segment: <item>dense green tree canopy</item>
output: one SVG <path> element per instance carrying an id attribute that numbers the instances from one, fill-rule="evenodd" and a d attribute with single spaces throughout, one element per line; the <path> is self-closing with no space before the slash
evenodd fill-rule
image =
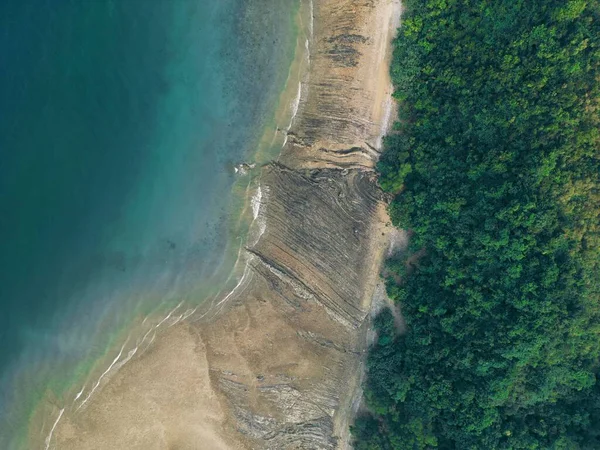
<path id="1" fill-rule="evenodd" d="M 365 396 L 370 413 L 358 419 L 353 429 L 357 449 L 600 449 L 600 153 L 599 124 L 600 2 L 596 0 L 409 0 L 395 46 L 392 73 L 400 108 L 399 121 L 379 165 L 381 186 L 396 196 L 389 209 L 395 225 L 413 231 L 412 249 L 420 252 L 408 271 L 397 261 L 389 267 L 388 293 L 401 307 L 409 330 L 401 336 L 394 330 L 392 314 L 385 312 L 375 321 L 380 337 L 370 352 Z"/>

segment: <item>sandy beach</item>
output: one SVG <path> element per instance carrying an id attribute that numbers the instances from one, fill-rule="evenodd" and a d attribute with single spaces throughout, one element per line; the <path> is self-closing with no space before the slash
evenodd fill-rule
<path id="1" fill-rule="evenodd" d="M 260 194 L 251 206 L 254 218 L 248 245 L 243 249 L 244 277 L 234 292 L 222 297 L 215 312 L 202 316 L 197 313 L 176 322 L 170 319 L 148 347 L 110 374 L 81 409 L 46 404 L 44 418 L 33 423 L 30 435 L 31 448 L 54 449 L 325 449 L 348 448 L 352 407 L 360 390 L 361 368 L 369 325 L 369 315 L 383 257 L 389 249 L 392 227 L 388 225 L 385 195 L 377 188 L 374 167 L 380 151 L 381 140 L 395 113 L 391 97 L 392 89 L 388 71 L 392 39 L 399 22 L 401 5 L 397 0 L 368 0 L 359 4 L 351 0 L 302 0 L 306 66 L 300 86 L 287 87 L 300 94 L 291 106 L 296 114 L 285 132 L 285 144 L 278 158 L 260 168 Z"/>

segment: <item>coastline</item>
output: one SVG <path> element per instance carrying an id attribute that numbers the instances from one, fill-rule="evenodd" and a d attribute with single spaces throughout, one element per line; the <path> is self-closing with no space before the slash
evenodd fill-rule
<path id="1" fill-rule="evenodd" d="M 248 270 L 244 246 L 248 240 L 254 239 L 251 228 L 256 218 L 253 204 L 260 189 L 258 181 L 260 174 L 255 169 L 244 173 L 238 173 L 237 179 L 232 188 L 230 214 L 236 220 L 228 224 L 230 238 L 223 252 L 223 260 L 219 265 L 227 265 L 226 260 L 231 259 L 231 270 L 221 274 L 216 288 L 205 286 L 188 294 L 188 297 L 204 299 L 199 302 L 194 301 L 191 305 L 187 302 L 166 303 L 151 311 L 141 311 L 122 329 L 112 331 L 102 357 L 94 361 L 83 361 L 68 380 L 61 379 L 58 383 L 69 387 L 57 393 L 51 390 L 46 391 L 31 412 L 27 427 L 27 443 L 19 442 L 17 448 L 54 448 L 54 433 L 60 421 L 71 413 L 78 413 L 95 394 L 103 389 L 121 369 L 134 358 L 140 358 L 152 345 L 164 330 L 184 321 L 193 322 L 210 319 L 220 311 L 219 307 L 229 299 L 245 281 Z M 272 134 L 275 138 L 283 126 L 291 121 L 288 105 L 281 103 L 296 91 L 288 86 L 290 79 L 301 78 L 306 70 L 301 64 L 305 56 L 297 51 L 305 47 L 297 43 L 293 59 L 290 65 L 285 85 L 282 89 L 272 118 L 263 124 L 263 135 L 254 149 L 254 161 L 259 162 L 272 155 L 274 145 L 278 155 L 281 145 L 273 140 L 265 143 L 265 136 Z M 298 22 L 301 12 L 293 10 L 290 22 Z M 295 23 L 295 27 L 302 25 Z"/>
<path id="2" fill-rule="evenodd" d="M 385 197 L 378 190 L 373 172 L 382 140 L 394 114 L 388 70 L 391 40 L 400 10 L 399 2 L 376 0 L 369 5 L 351 7 L 351 2 L 335 0 L 303 1 L 308 16 L 305 24 L 308 73 L 299 75 L 299 86 L 287 92 L 295 91 L 298 100 L 293 103 L 288 127 L 277 127 L 270 144 L 280 139 L 283 147 L 276 162 L 270 162 L 269 152 L 257 154 L 258 163 L 267 163 L 248 179 L 248 188 L 255 186 L 253 194 L 246 197 L 243 218 L 252 221 L 246 245 L 239 250 L 238 279 L 233 289 L 194 311 L 171 310 L 156 326 L 165 325 L 162 334 L 145 333 L 139 345 L 146 344 L 140 351 L 125 349 L 111 362 L 121 370 L 103 372 L 95 387 L 102 386 L 76 415 L 57 407 L 52 415 L 44 414 L 47 433 L 30 435 L 30 442 L 43 448 L 117 448 L 114 443 L 128 442 L 128 448 L 194 448 L 192 443 L 201 441 L 212 448 L 293 448 L 304 445 L 313 448 L 348 448 L 352 405 L 360 388 L 360 375 L 371 302 L 378 281 L 380 264 L 389 245 Z M 75 401 L 84 393 L 75 393 Z"/>

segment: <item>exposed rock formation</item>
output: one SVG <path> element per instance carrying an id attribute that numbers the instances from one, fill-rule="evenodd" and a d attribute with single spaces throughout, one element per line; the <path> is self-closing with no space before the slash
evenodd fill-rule
<path id="1" fill-rule="evenodd" d="M 383 205 L 371 172 L 340 169 L 291 169 L 278 163 L 265 168 L 262 183 L 270 192 L 265 214 L 266 232 L 255 246 L 248 249 L 253 276 L 243 293 L 238 296 L 228 312 L 200 328 L 208 349 L 207 357 L 212 371 L 211 378 L 232 414 L 233 425 L 248 443 L 248 448 L 300 448 L 321 449 L 338 448 L 347 435 L 349 406 L 358 380 L 360 361 L 364 346 L 365 322 L 383 248 L 381 244 L 381 225 L 379 219 Z"/>
<path id="2" fill-rule="evenodd" d="M 312 56 L 308 86 L 302 91 L 308 94 L 302 99 L 300 113 L 292 128 L 292 146 L 285 149 L 282 156 L 289 165 L 296 167 L 324 167 L 371 168 L 378 156 L 382 131 L 386 128 L 391 106 L 391 87 L 388 74 L 390 42 L 399 18 L 400 5 L 399 0 L 322 0 L 314 2 L 315 22 L 315 37 L 311 49 Z"/>

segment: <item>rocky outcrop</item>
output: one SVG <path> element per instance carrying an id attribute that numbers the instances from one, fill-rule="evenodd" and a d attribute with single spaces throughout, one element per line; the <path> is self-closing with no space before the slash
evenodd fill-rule
<path id="1" fill-rule="evenodd" d="M 297 119 L 292 127 L 293 139 L 290 147 L 284 150 L 282 157 L 292 166 L 313 167 L 345 167 L 351 169 L 367 169 L 372 167 L 378 156 L 379 139 L 386 126 L 390 103 L 391 89 L 388 73 L 390 42 L 399 18 L 400 3 L 396 0 L 368 0 L 359 2 L 352 0 L 318 0 L 314 2 L 315 22 L 315 34 L 311 49 L 311 60 L 310 75 Z"/>
<path id="2" fill-rule="evenodd" d="M 324 449 L 339 448 L 347 438 L 347 415 L 352 396 L 357 385 L 364 345 L 365 320 L 383 248 L 380 237 L 382 225 L 379 218 L 383 208 L 382 195 L 376 186 L 373 172 L 342 169 L 292 169 L 277 162 L 264 167 L 261 185 L 269 189 L 269 199 L 265 209 L 266 231 L 256 245 L 247 249 L 252 275 L 250 281 L 225 314 L 198 328 L 208 349 L 207 357 L 212 371 L 211 380 L 223 397 L 223 404 L 231 413 L 231 424 L 250 448 L 293 449 L 297 448 Z"/>

